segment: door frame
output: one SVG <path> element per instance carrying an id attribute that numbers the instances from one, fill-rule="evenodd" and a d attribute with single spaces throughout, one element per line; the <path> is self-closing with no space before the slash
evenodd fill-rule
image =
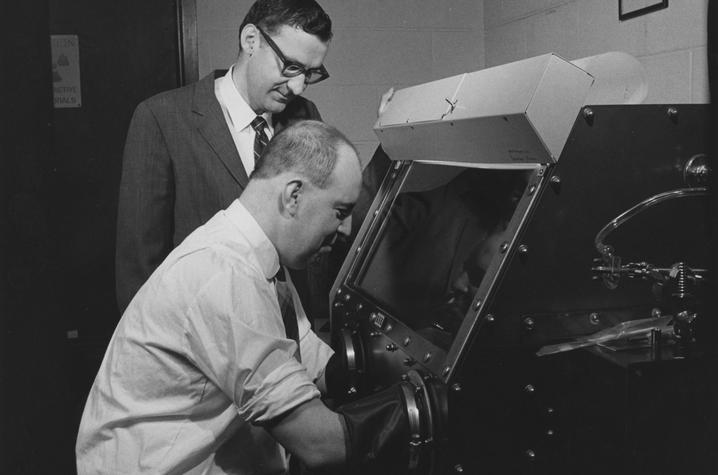
<path id="1" fill-rule="evenodd" d="M 179 81 L 181 86 L 195 82 L 199 79 L 198 50 L 197 19 L 197 11 L 196 0 L 176 0 L 177 18 L 178 48 Z"/>

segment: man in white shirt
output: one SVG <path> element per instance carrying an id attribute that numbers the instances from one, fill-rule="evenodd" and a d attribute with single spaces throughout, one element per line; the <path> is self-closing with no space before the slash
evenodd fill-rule
<path id="1" fill-rule="evenodd" d="M 330 250 L 336 235 L 350 233 L 352 208 L 359 194 L 362 170 L 354 147 L 336 129 L 316 121 L 304 121 L 286 129 L 271 142 L 243 194 L 226 209 L 219 212 L 174 249 L 141 288 L 119 322 L 86 403 L 76 445 L 78 474 L 158 473 L 286 473 L 288 466 L 285 448 L 311 468 L 343 464 L 348 456 L 342 416 L 327 409 L 319 398 L 324 385 L 324 369 L 332 351 L 312 332 L 295 291 L 291 291 L 297 317 L 299 345 L 286 335 L 276 291 L 277 277 L 283 267 L 301 269 L 313 255 Z"/>

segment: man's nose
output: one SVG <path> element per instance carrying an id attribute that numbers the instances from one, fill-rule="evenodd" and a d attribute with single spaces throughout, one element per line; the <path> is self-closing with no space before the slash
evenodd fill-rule
<path id="1" fill-rule="evenodd" d="M 350 215 L 341 222 L 338 229 L 337 230 L 338 233 L 343 235 L 347 238 L 349 236 L 351 232 L 352 216 Z"/>
<path id="2" fill-rule="evenodd" d="M 301 74 L 289 79 L 287 84 L 289 88 L 293 95 L 297 96 L 301 95 L 306 88 L 305 75 Z"/>

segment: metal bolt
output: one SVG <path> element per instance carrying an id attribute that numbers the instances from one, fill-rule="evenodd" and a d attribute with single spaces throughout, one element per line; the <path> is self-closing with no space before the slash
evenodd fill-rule
<path id="1" fill-rule="evenodd" d="M 500 247 L 500 251 L 502 254 L 506 252 L 507 251 L 509 247 L 509 243 L 507 242 L 503 242 Z"/>
<path id="2" fill-rule="evenodd" d="M 589 315 L 589 322 L 593 325 L 598 325 L 601 323 L 600 320 L 600 315 L 596 312 L 591 312 Z"/>
<path id="3" fill-rule="evenodd" d="M 674 120 L 677 119 L 678 115 L 678 111 L 679 112 L 677 108 L 673 106 L 671 106 L 667 108 L 667 114 L 669 118 Z"/>
<path id="4" fill-rule="evenodd" d="M 537 175 L 540 177 L 542 177 L 543 176 L 545 172 L 545 168 L 539 168 L 537 171 Z"/>
<path id="5" fill-rule="evenodd" d="M 430 361 L 432 357 L 432 353 L 431 352 L 427 352 L 424 356 L 423 361 L 426 363 Z"/>
<path id="6" fill-rule="evenodd" d="M 341 295 L 343 291 L 340 287 L 340 289 L 338 289 L 336 293 L 339 295 L 340 293 Z"/>
<path id="7" fill-rule="evenodd" d="M 453 383 L 451 387 L 452 391 L 458 392 L 461 391 L 462 388 L 460 384 L 458 383 Z"/>
<path id="8" fill-rule="evenodd" d="M 534 329 L 535 325 L 535 321 L 530 317 L 525 317 L 523 320 L 524 327 L 526 331 L 531 331 Z"/>
<path id="9" fill-rule="evenodd" d="M 561 189 L 561 179 L 559 176 L 555 175 L 550 178 L 549 182 L 554 192 L 559 193 Z"/>
<path id="10" fill-rule="evenodd" d="M 342 304 L 341 302 L 337 301 L 336 302 L 335 301 L 333 305 L 334 307 L 335 308 L 339 308 Z"/>
<path id="11" fill-rule="evenodd" d="M 593 122 L 594 116 L 594 112 L 591 108 L 587 107 L 583 109 L 583 115 L 585 120 L 590 124 Z"/>
<path id="12" fill-rule="evenodd" d="M 451 367 L 449 366 L 445 366 L 442 371 L 442 375 L 444 376 L 448 375 L 451 369 Z"/>
<path id="13" fill-rule="evenodd" d="M 528 187 L 528 191 L 527 192 L 529 196 L 533 195 L 536 190 L 536 185 L 533 184 Z"/>
<path id="14" fill-rule="evenodd" d="M 489 323 L 494 323 L 495 321 L 495 316 L 492 314 L 487 314 L 485 318 L 485 320 Z"/>
<path id="15" fill-rule="evenodd" d="M 475 302 L 474 307 L 474 309 L 477 310 L 481 307 L 482 303 L 483 303 L 481 299 L 479 299 Z"/>
<path id="16" fill-rule="evenodd" d="M 390 323 L 387 323 L 384 330 L 385 330 L 385 333 L 387 333 L 391 331 L 393 327 L 392 326 Z"/>
<path id="17" fill-rule="evenodd" d="M 386 350 L 392 352 L 396 351 L 397 350 L 397 346 L 393 343 L 391 343 L 386 345 Z"/>
<path id="18" fill-rule="evenodd" d="M 347 302 L 351 300 L 351 295 L 349 294 L 345 294 L 343 297 L 344 301 L 348 301 Z"/>
<path id="19" fill-rule="evenodd" d="M 409 337 L 405 337 L 403 341 L 403 345 L 406 346 L 408 346 L 411 342 L 411 338 Z"/>
<path id="20" fill-rule="evenodd" d="M 654 318 L 658 318 L 662 316 L 662 312 L 660 308 L 653 308 L 651 311 L 651 316 Z"/>
<path id="21" fill-rule="evenodd" d="M 531 394 L 535 392 L 535 388 L 532 384 L 528 384 L 524 387 L 524 391 L 527 393 Z"/>
<path id="22" fill-rule="evenodd" d="M 406 374 L 402 374 L 401 377 L 402 381 L 407 381 L 408 379 L 408 375 Z"/>
<path id="23" fill-rule="evenodd" d="M 407 366 L 413 366 L 416 362 L 413 358 L 409 357 L 404 359 L 403 364 Z"/>
<path id="24" fill-rule="evenodd" d="M 526 244 L 522 244 L 518 246 L 518 251 L 519 253 L 524 255 L 528 253 L 528 247 Z"/>
<path id="25" fill-rule="evenodd" d="M 464 471 L 463 466 L 460 464 L 456 464 L 454 467 L 454 471 L 457 473 L 463 473 Z"/>
<path id="26" fill-rule="evenodd" d="M 361 246 L 358 246 L 355 252 L 358 254 L 361 250 L 362 249 Z"/>
<path id="27" fill-rule="evenodd" d="M 361 311 L 363 309 L 363 305 L 360 303 L 358 303 L 355 308 L 357 312 Z"/>
<path id="28" fill-rule="evenodd" d="M 554 435 L 554 431 L 553 429 L 549 429 L 546 431 L 546 435 L 550 437 L 552 437 Z"/>
<path id="29" fill-rule="evenodd" d="M 553 414 L 555 412 L 554 408 L 550 407 L 549 406 L 546 410 L 547 414 Z"/>
<path id="30" fill-rule="evenodd" d="M 349 388 L 347 392 L 348 395 L 352 395 L 357 393 L 357 389 L 353 386 Z"/>
<path id="31" fill-rule="evenodd" d="M 528 459 L 532 461 L 535 460 L 536 456 L 535 450 L 529 449 L 525 451 L 525 454 Z"/>

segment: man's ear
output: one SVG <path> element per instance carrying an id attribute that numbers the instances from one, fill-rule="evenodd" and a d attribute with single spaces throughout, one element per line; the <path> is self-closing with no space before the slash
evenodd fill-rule
<path id="1" fill-rule="evenodd" d="M 259 32 L 257 28 L 254 24 L 248 23 L 250 24 L 245 25 L 240 34 L 240 44 L 242 51 L 244 51 L 249 55 L 253 54 L 255 50 L 259 47 Z"/>
<path id="2" fill-rule="evenodd" d="M 290 216 L 292 217 L 296 215 L 298 210 L 299 204 L 304 187 L 304 183 L 299 179 L 293 179 L 285 184 L 282 192 L 281 201 L 282 214 L 286 216 Z"/>

